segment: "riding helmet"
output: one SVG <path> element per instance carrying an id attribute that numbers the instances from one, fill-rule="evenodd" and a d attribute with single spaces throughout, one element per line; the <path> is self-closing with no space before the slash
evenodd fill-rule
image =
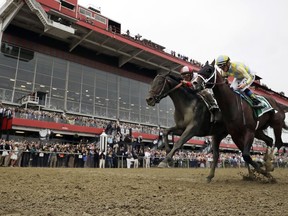
<path id="1" fill-rule="evenodd" d="M 193 69 L 191 66 L 183 66 L 180 70 L 180 74 L 193 73 L 194 70 Z"/>
<path id="2" fill-rule="evenodd" d="M 224 65 L 231 60 L 230 59 L 228 56 L 224 55 L 220 55 L 216 60 L 216 65 L 220 67 Z"/>

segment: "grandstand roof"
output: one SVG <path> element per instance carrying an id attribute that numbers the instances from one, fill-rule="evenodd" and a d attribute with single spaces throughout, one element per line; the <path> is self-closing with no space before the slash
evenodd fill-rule
<path id="1" fill-rule="evenodd" d="M 160 71 L 162 70 L 167 71 L 177 72 L 181 66 L 186 65 L 191 63 L 165 52 L 163 49 L 164 47 L 152 42 L 150 43 L 154 46 L 149 46 L 146 39 L 141 40 L 137 40 L 133 37 L 98 27 L 85 20 L 66 15 L 48 6 L 40 4 L 35 0 L 25 0 L 25 4 L 21 1 L 9 0 L 7 4 L 2 7 L 2 17 L 7 20 L 7 26 L 3 26 L 4 28 L 8 26 L 8 22 L 12 25 L 20 27 L 24 29 L 28 29 L 33 32 L 38 34 L 40 37 L 44 35 L 61 41 L 67 45 L 67 52 L 72 52 L 79 46 L 86 48 L 95 52 L 95 55 L 107 55 L 118 59 L 118 68 L 128 63 L 136 65 L 139 69 L 144 68 L 151 70 Z M 57 17 L 57 21 L 51 20 L 51 17 Z M 193 65 L 196 70 L 199 66 Z"/>

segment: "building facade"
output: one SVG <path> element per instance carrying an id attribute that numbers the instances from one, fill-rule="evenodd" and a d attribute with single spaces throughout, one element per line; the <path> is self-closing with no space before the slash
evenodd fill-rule
<path id="1" fill-rule="evenodd" d="M 63 1 L 47 0 L 6 0 L 0 11 L 0 40 L 1 44 L 0 61 L 0 99 L 4 104 L 23 107 L 31 106 L 35 109 L 79 115 L 113 120 L 120 119 L 121 121 L 152 126 L 171 127 L 174 123 L 173 114 L 175 109 L 169 97 L 162 99 L 160 103 L 154 107 L 149 107 L 146 103 L 145 99 L 150 87 L 150 83 L 158 73 L 170 71 L 176 74 L 182 66 L 188 65 L 197 70 L 201 65 L 197 61 L 176 55 L 175 52 L 167 52 L 164 46 L 155 43 L 138 35 L 134 37 L 121 29 L 121 24 L 102 15 L 98 9 L 81 7 L 76 0 Z M 288 101 L 286 97 L 256 84 L 254 91 L 259 94 L 268 95 L 273 94 L 278 101 L 287 105 Z M 40 124 L 35 128 L 35 123 L 17 119 L 14 123 L 15 128 L 24 130 L 28 127 L 32 130 L 39 130 Z M 74 128 L 71 128 L 72 134 L 78 131 Z M 83 134 L 87 129 L 81 129 Z M 65 127 L 68 134 L 70 129 Z M 64 130 L 60 126 L 57 130 Z"/>
<path id="2" fill-rule="evenodd" d="M 34 45 L 35 50 L 24 48 L 23 46 L 26 42 L 22 39 L 16 44 L 8 39 L 4 35 L 1 47 L 0 62 L 0 75 L 1 79 L 0 88 L 1 93 L 0 100 L 4 103 L 10 103 L 22 106 L 23 100 L 28 95 L 35 94 L 40 99 L 38 104 L 41 109 L 48 109 L 61 111 L 111 119 L 119 119 L 126 121 L 165 126 L 171 125 L 173 113 L 173 105 L 169 98 L 163 99 L 160 105 L 152 108 L 146 104 L 145 98 L 150 86 L 149 83 L 141 81 L 141 77 L 137 80 L 114 73 L 110 73 L 100 68 L 93 67 L 93 65 L 88 66 L 82 63 L 80 57 L 69 60 L 75 56 L 65 52 L 67 60 L 57 56 L 62 50 L 48 48 L 53 54 L 47 54 L 37 50 L 37 44 Z"/>

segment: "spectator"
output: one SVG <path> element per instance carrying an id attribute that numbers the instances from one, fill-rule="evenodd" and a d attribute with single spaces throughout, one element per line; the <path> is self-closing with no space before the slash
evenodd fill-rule
<path id="1" fill-rule="evenodd" d="M 130 149 L 126 152 L 127 157 L 126 161 L 127 159 L 127 168 L 131 168 L 131 164 L 133 160 L 134 162 L 133 155 Z"/>
<path id="2" fill-rule="evenodd" d="M 114 167 L 113 162 L 113 149 L 110 147 L 109 147 L 106 159 L 108 168 L 113 168 Z"/>
<path id="3" fill-rule="evenodd" d="M 132 156 L 133 154 L 134 166 L 132 167 L 137 168 L 139 167 L 139 157 L 136 151 L 137 150 L 133 150 L 133 152 Z"/>
<path id="4" fill-rule="evenodd" d="M 52 152 L 50 155 L 49 163 L 50 161 L 49 165 L 50 163 L 50 168 L 55 168 L 57 163 L 57 149 L 55 148 L 51 148 L 51 152 Z"/>
<path id="5" fill-rule="evenodd" d="M 2 166 L 8 167 L 7 166 L 9 165 L 10 157 L 10 153 L 12 148 L 9 141 L 7 140 L 6 139 L 4 146 L 4 148 L 2 154 L 2 159 L 1 157 L 2 162 Z"/>
<path id="6" fill-rule="evenodd" d="M 139 34 L 135 35 L 135 39 L 138 40 L 140 40 L 142 36 L 138 33 Z"/>
<path id="7" fill-rule="evenodd" d="M 105 168 L 105 157 L 106 159 L 105 152 L 103 151 L 101 151 L 99 155 L 99 168 Z"/>
<path id="8" fill-rule="evenodd" d="M 150 168 L 150 161 L 151 155 L 150 148 L 147 148 L 144 153 L 144 162 L 145 168 Z"/>
<path id="9" fill-rule="evenodd" d="M 97 148 L 95 148 L 94 157 L 94 168 L 99 168 L 99 159 L 100 161 L 99 154 L 99 149 Z"/>

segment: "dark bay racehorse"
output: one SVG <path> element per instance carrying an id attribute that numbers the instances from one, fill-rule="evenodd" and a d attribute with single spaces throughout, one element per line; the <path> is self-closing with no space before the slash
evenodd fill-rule
<path id="1" fill-rule="evenodd" d="M 205 136 L 212 135 L 212 146 L 214 142 L 219 146 L 222 139 L 228 134 L 222 122 L 211 123 L 210 120 L 211 115 L 205 103 L 197 93 L 193 92 L 186 92 L 190 90 L 182 86 L 180 80 L 182 79 L 169 74 L 159 74 L 154 78 L 148 95 L 146 99 L 148 105 L 153 107 L 157 103 L 159 103 L 161 99 L 169 95 L 173 102 L 175 109 L 174 116 L 175 126 L 168 128 L 163 132 L 163 136 L 166 149 L 169 149 L 168 136 L 171 132 L 175 135 L 180 136 L 179 140 L 176 141 L 171 151 L 167 155 L 165 159 L 160 163 L 158 167 L 168 167 L 176 150 L 177 150 L 190 139 L 194 136 L 204 137 Z M 219 151 L 217 151 L 215 157 L 219 158 Z"/>
<path id="2" fill-rule="evenodd" d="M 245 101 L 228 86 L 218 71 L 220 69 L 215 66 L 215 61 L 213 61 L 211 65 L 207 62 L 203 68 L 198 72 L 198 76 L 193 81 L 193 85 L 195 89 L 212 88 L 214 93 L 215 98 L 222 112 L 222 116 L 225 123 L 226 127 L 234 142 L 241 151 L 245 162 L 253 166 L 257 172 L 262 174 L 268 177 L 272 177 L 268 170 L 261 169 L 258 164 L 251 159 L 250 151 L 254 138 L 254 136 L 265 141 L 267 145 L 272 147 L 273 143 L 272 139 L 264 134 L 263 130 L 269 126 L 273 128 L 275 137 L 275 146 L 278 151 L 284 144 L 281 137 L 282 129 L 288 129 L 288 127 L 285 123 L 285 114 L 288 110 L 288 107 L 278 103 L 274 98 L 266 96 L 266 100 L 271 104 L 275 111 L 270 111 L 264 114 L 260 117 L 256 119 L 253 114 L 253 110 L 249 104 Z"/>

